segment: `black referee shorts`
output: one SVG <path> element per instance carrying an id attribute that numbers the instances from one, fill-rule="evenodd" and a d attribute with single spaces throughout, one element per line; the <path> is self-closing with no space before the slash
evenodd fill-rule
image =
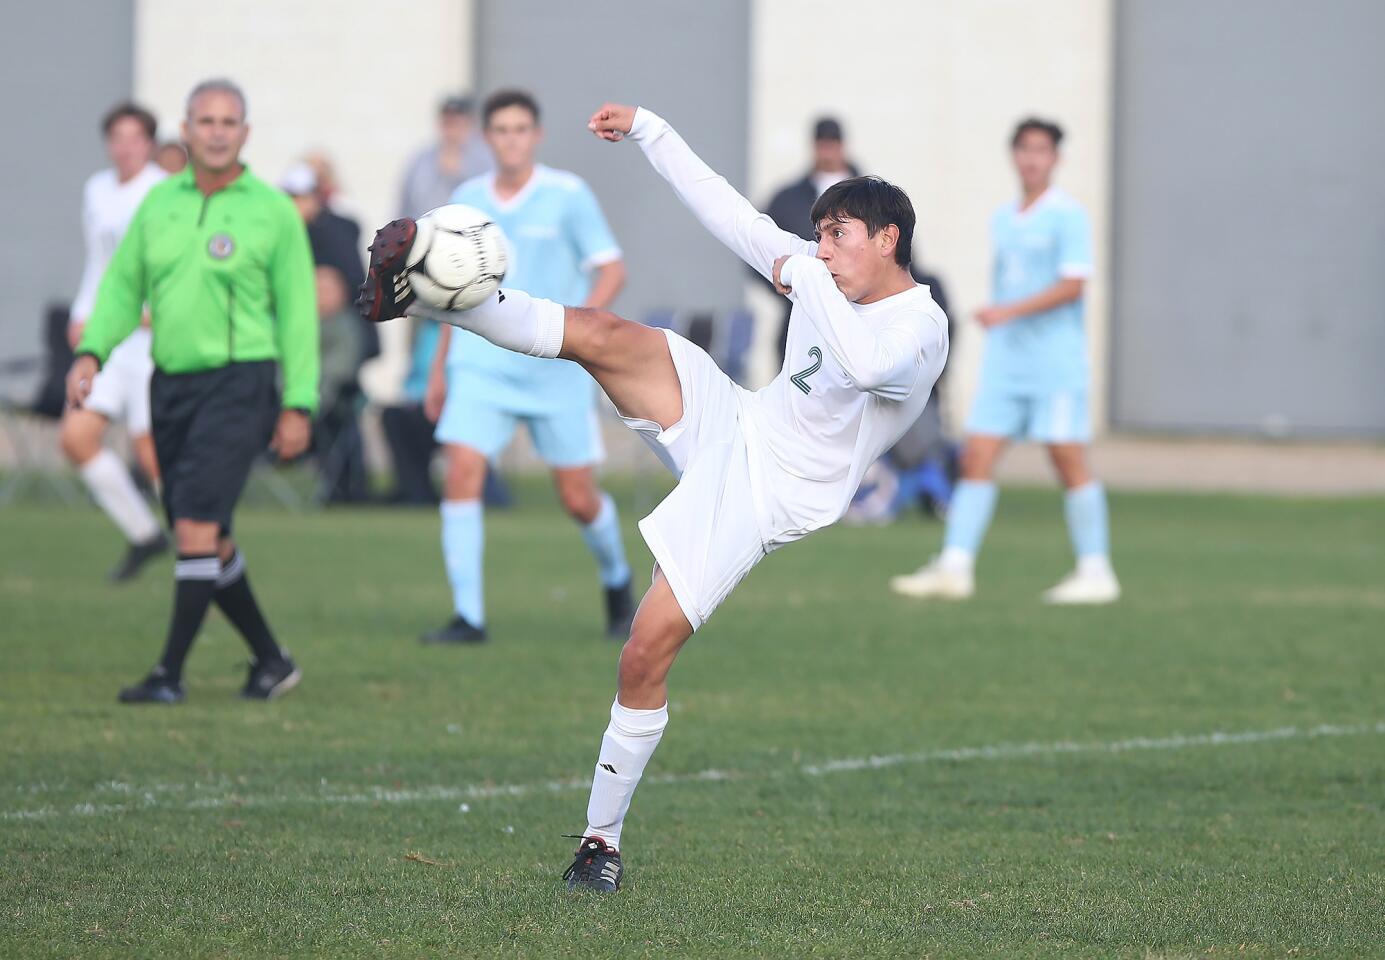
<path id="1" fill-rule="evenodd" d="M 223 535 L 230 532 L 234 508 L 242 492 L 255 459 L 265 452 L 273 434 L 278 412 L 277 364 L 270 360 L 230 364 L 215 370 L 174 375 L 155 370 L 151 380 L 151 427 L 162 479 L 164 505 L 170 525 L 181 519 L 219 523 Z"/>

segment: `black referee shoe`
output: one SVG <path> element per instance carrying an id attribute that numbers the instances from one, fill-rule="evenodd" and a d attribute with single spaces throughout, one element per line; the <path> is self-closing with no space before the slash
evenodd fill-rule
<path id="1" fill-rule="evenodd" d="M 455 615 L 451 621 L 441 627 L 423 634 L 419 638 L 421 643 L 429 645 L 455 645 L 478 644 L 486 642 L 488 636 L 485 630 L 472 624 L 463 616 Z"/>
<path id="2" fill-rule="evenodd" d="M 624 641 L 629 638 L 635 613 L 635 608 L 631 588 L 631 583 L 628 579 L 623 586 L 605 589 L 605 598 L 607 614 L 607 636 L 612 639 Z"/>
<path id="3" fill-rule="evenodd" d="M 183 688 L 179 685 L 172 683 L 162 669 L 157 667 L 139 683 L 123 689 L 119 692 L 118 699 L 120 703 L 131 704 L 153 703 L 171 705 L 182 702 L 185 696 Z"/>
<path id="4" fill-rule="evenodd" d="M 272 660 L 264 663 L 252 662 L 249 668 L 249 675 L 241 693 L 242 698 L 267 700 L 279 697 L 293 689 L 301 679 L 301 673 L 292 659 L 286 656 L 281 659 Z"/>
<path id="5" fill-rule="evenodd" d="M 108 580 L 113 583 L 123 583 L 134 579 L 148 562 L 169 551 L 170 544 L 167 535 L 160 531 L 156 537 L 143 543 L 129 545 L 126 552 L 120 561 L 108 574 Z"/>
<path id="6" fill-rule="evenodd" d="M 623 874 L 623 868 L 619 852 L 608 845 L 600 837 L 585 837 L 575 853 L 574 862 L 563 875 L 569 890 L 585 889 L 606 893 L 618 892 Z"/>

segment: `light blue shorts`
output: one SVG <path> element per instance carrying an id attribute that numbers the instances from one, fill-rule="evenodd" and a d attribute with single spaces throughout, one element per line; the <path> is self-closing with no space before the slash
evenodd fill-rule
<path id="1" fill-rule="evenodd" d="M 1091 439 L 1091 426 L 1086 389 L 1052 391 L 1040 393 L 1018 392 L 1002 387 L 988 386 L 983 379 L 975 398 L 965 429 L 968 434 L 1006 437 L 1012 440 L 1027 440 L 1046 444 L 1089 443 Z"/>
<path id="2" fill-rule="evenodd" d="M 435 431 L 435 439 L 441 444 L 459 444 L 475 449 L 489 459 L 495 459 L 510 442 L 518 425 L 522 422 L 528 430 L 536 452 L 550 467 L 563 469 L 594 465 L 604 460 L 604 451 L 594 396 L 584 391 L 572 404 L 553 409 L 519 409 L 487 395 L 484 382 L 472 377 L 454 378 Z"/>

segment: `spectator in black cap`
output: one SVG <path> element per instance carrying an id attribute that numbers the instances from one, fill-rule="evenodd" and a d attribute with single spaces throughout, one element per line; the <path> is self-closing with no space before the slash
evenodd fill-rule
<path id="1" fill-rule="evenodd" d="M 441 103 L 438 114 L 438 142 L 422 150 L 409 162 L 404 175 L 398 212 L 399 216 L 415 218 L 429 210 L 448 203 L 453 192 L 465 180 L 489 171 L 494 164 L 484 139 L 474 134 L 475 103 L 469 96 L 450 96 Z"/>
<path id="2" fill-rule="evenodd" d="M 812 166 L 805 176 L 779 190 L 768 205 L 768 214 L 780 228 L 808 240 L 815 240 L 814 225 L 811 221 L 811 209 L 818 197 L 830 187 L 843 180 L 860 175 L 856 167 L 846 159 L 843 130 L 839 120 L 825 116 L 816 122 L 813 129 L 813 157 Z M 783 323 L 779 339 L 779 352 L 781 363 L 784 355 L 788 316 L 792 303 L 783 299 Z"/>

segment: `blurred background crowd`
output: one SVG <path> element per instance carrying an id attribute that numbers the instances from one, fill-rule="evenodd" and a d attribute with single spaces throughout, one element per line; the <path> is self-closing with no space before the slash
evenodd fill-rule
<path id="1" fill-rule="evenodd" d="M 851 173 L 878 173 L 907 188 L 919 214 L 914 266 L 953 320 L 953 352 L 939 402 L 863 490 L 855 517 L 879 521 L 916 502 L 932 510 L 945 505 L 953 468 L 950 442 L 967 410 L 983 333 L 971 316 L 988 301 L 992 267 L 987 215 L 1016 192 L 1007 141 L 1016 119 L 1033 113 L 1059 121 L 1067 132 L 1057 182 L 1090 212 L 1097 248 L 1086 303 L 1097 435 L 1162 438 L 1128 469 L 1182 460 L 1195 475 L 1199 449 L 1163 443 L 1166 438 L 1374 441 L 1385 435 L 1385 323 L 1383 125 L 1375 121 L 1385 68 L 1370 48 L 1385 31 L 1385 8 L 1368 0 L 1196 2 L 877 0 L 847 8 L 820 0 L 712 0 L 694 5 L 624 0 L 564 7 L 533 0 L 422 0 L 410 5 L 407 35 L 382 53 L 377 7 L 357 0 L 269 5 L 243 0 L 196 6 L 169 0 L 62 1 L 9 12 L 1 59 L 10 90 L 45 90 L 41 101 L 14 95 L 1 107 L 14 146 L 0 190 L 8 226 L 0 240 L 6 306 L 0 313 L 0 469 L 11 497 L 19 475 L 57 469 L 56 444 L 41 432 L 62 406 L 52 387 L 69 358 L 65 328 L 82 267 L 82 182 L 107 162 L 101 119 L 114 104 L 133 100 L 159 119 L 149 155 L 168 171 L 186 162 L 176 134 L 187 89 L 209 75 L 233 76 L 249 97 L 249 166 L 295 199 L 312 239 L 322 330 L 322 403 L 314 435 L 315 501 L 435 504 L 432 427 L 422 407 L 437 329 L 402 319 L 375 329 L 351 309 L 371 229 L 396 215 L 416 215 L 446 201 L 458 184 L 492 165 L 477 123 L 477 98 L 503 85 L 530 89 L 544 106 L 544 161 L 579 173 L 596 191 L 625 253 L 630 279 L 614 309 L 690 333 L 745 385 L 761 386 L 779 370 L 786 304 L 701 231 L 633 151 L 605 149 L 586 134 L 585 119 L 604 99 L 648 104 L 670 119 L 709 162 L 786 228 L 802 232 L 814 197 Z M 612 458 L 640 458 L 612 419 Z M 1323 447 L 1294 452 L 1312 461 Z"/>

